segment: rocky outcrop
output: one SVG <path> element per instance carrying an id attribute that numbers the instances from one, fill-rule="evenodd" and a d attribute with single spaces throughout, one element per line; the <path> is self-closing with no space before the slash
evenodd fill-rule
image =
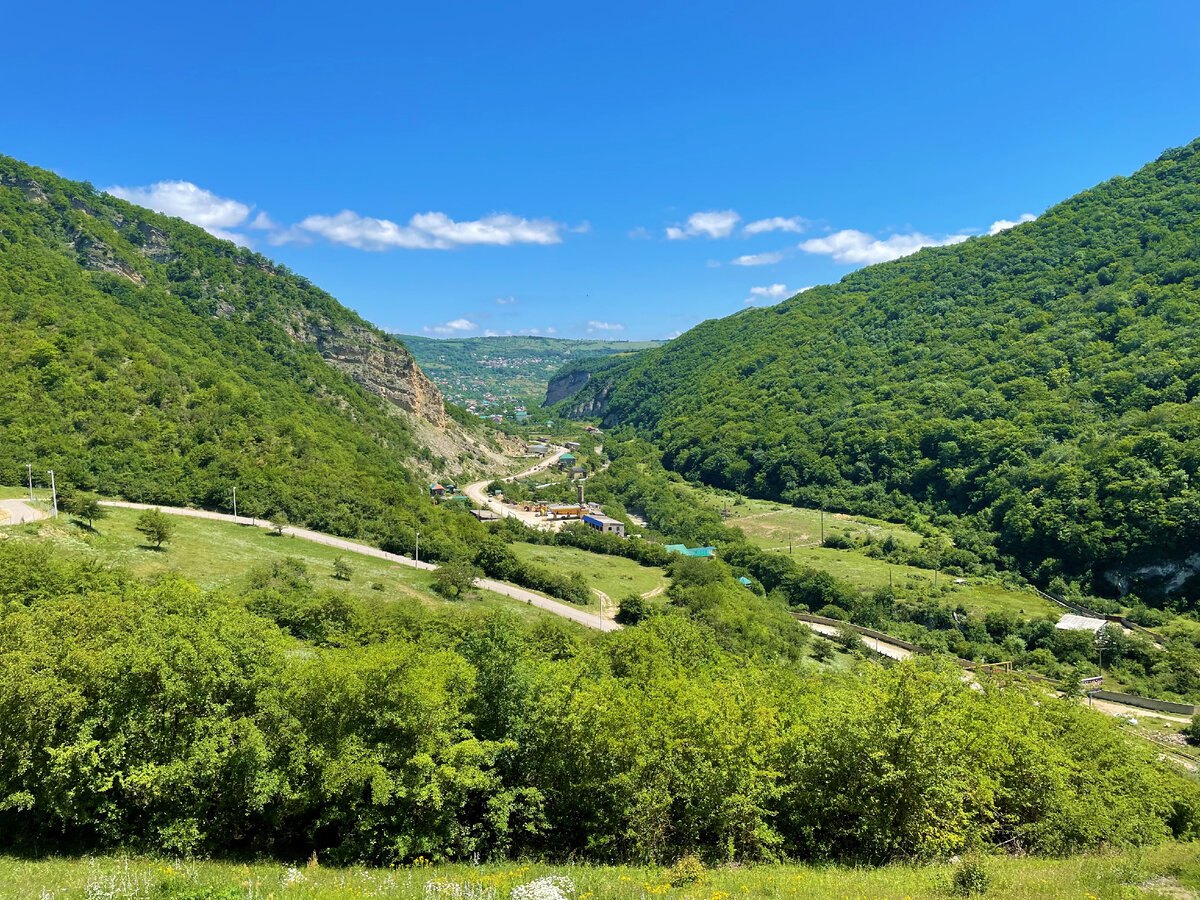
<path id="1" fill-rule="evenodd" d="M 293 322 L 285 326 L 294 339 L 315 345 L 327 363 L 346 374 L 363 388 L 378 395 L 400 409 L 418 416 L 436 426 L 443 427 L 447 424 L 444 401 L 438 389 L 419 367 L 409 351 L 397 340 L 360 326 L 352 326 L 345 332 L 324 324 L 315 327 L 308 323 Z"/>
<path id="2" fill-rule="evenodd" d="M 1192 554 L 1183 559 L 1154 561 L 1106 571 L 1103 576 L 1123 597 L 1132 592 L 1141 597 L 1158 597 L 1176 594 L 1190 581 L 1200 575 L 1200 554 Z"/>
<path id="3" fill-rule="evenodd" d="M 585 370 L 576 368 L 553 376 L 548 384 L 544 406 L 549 407 L 553 406 L 578 392 L 591 379 L 591 373 Z"/>

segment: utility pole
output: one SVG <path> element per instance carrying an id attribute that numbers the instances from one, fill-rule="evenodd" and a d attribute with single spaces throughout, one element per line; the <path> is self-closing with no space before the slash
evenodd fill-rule
<path id="1" fill-rule="evenodd" d="M 34 500 L 32 476 L 32 464 L 27 464 L 27 469 L 29 489 L 29 497 L 31 504 Z"/>
<path id="2" fill-rule="evenodd" d="M 419 541 L 420 533 L 418 530 L 416 533 L 415 548 L 414 558 L 414 562 L 419 563 Z"/>
<path id="3" fill-rule="evenodd" d="M 820 515 L 820 522 L 821 542 L 823 546 L 824 540 L 824 511 L 822 507 Z"/>
<path id="4" fill-rule="evenodd" d="M 58 516 L 56 491 L 55 478 L 53 470 L 48 470 L 48 475 L 50 476 L 52 488 L 53 515 L 56 519 Z"/>
<path id="5" fill-rule="evenodd" d="M 235 484 L 232 491 L 233 515 L 236 521 L 237 515 L 237 500 L 236 496 L 237 488 Z"/>
<path id="6" fill-rule="evenodd" d="M 793 553 L 792 532 L 789 528 L 789 555 L 790 557 Z"/>

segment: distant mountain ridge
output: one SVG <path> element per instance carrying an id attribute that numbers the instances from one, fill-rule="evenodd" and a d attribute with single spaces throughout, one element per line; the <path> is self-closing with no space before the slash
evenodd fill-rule
<path id="1" fill-rule="evenodd" d="M 954 515 L 959 540 L 1046 583 L 1060 576 L 1114 591 L 1172 595 L 1200 603 L 1200 360 L 1200 141 L 1166 153 L 1130 177 L 1118 177 L 1060 203 L 1029 224 L 860 270 L 779 304 L 703 323 L 667 345 L 606 369 L 558 406 L 563 414 L 601 415 L 606 426 L 631 425 L 662 444 L 667 465 L 688 476 L 758 496 L 888 515 Z"/>
<path id="2" fill-rule="evenodd" d="M 409 503 L 425 473 L 475 471 L 500 459 L 495 442 L 473 423 L 461 424 L 448 417 L 442 396 L 402 345 L 284 266 L 177 219 L 165 217 L 13 159 L 0 156 L 0 432 L 0 482 L 22 481 L 29 461 L 40 471 L 54 467 L 62 482 L 149 502 L 225 506 L 235 483 L 246 508 L 276 509 L 342 533 L 353 533 L 368 507 L 374 516 L 388 499 Z"/>

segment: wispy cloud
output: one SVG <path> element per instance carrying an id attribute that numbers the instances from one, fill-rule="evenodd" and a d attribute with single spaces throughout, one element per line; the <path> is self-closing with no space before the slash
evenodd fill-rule
<path id="1" fill-rule="evenodd" d="M 426 326 L 423 330 L 428 333 L 447 335 L 456 334 L 461 334 L 466 332 L 478 330 L 479 326 L 465 318 L 460 318 L 432 326 Z"/>
<path id="2" fill-rule="evenodd" d="M 649 230 L 643 226 L 639 226 L 627 232 L 627 237 L 632 240 L 652 240 L 653 236 Z"/>
<path id="3" fill-rule="evenodd" d="M 499 297 L 495 299 L 495 303 L 499 305 L 514 305 L 518 302 L 516 298 L 512 296 L 507 297 Z"/>
<path id="4" fill-rule="evenodd" d="M 744 234 L 749 235 L 778 231 L 800 233 L 806 230 L 810 223 L 809 221 L 800 217 L 783 217 L 775 216 L 748 223 L 743 230 Z"/>
<path id="5" fill-rule="evenodd" d="M 777 283 L 766 286 L 757 286 L 750 289 L 751 296 L 746 298 L 743 303 L 747 304 L 755 303 L 760 300 L 777 301 L 784 299 L 792 294 L 784 284 L 780 283 Z"/>
<path id="6" fill-rule="evenodd" d="M 552 336 L 558 334 L 558 330 L 552 327 L 548 327 L 543 329 L 535 328 L 520 329 L 516 331 L 510 330 L 501 331 L 489 329 L 483 332 L 483 337 L 494 337 L 519 335 L 528 336 Z"/>
<path id="7" fill-rule="evenodd" d="M 781 261 L 785 258 L 785 253 L 781 251 L 765 252 L 756 254 L 742 255 L 730 261 L 732 265 L 743 266 L 755 266 L 775 264 Z"/>
<path id="8" fill-rule="evenodd" d="M 504 213 L 491 215 L 469 221 L 456 221 L 441 212 L 415 214 L 404 226 L 390 220 L 363 216 L 348 209 L 333 216 L 314 215 L 272 236 L 272 243 L 307 242 L 321 237 L 331 243 L 372 251 L 395 249 L 449 249 L 471 245 L 557 244 L 561 242 L 562 224 L 546 219 L 531 220 Z"/>
<path id="9" fill-rule="evenodd" d="M 322 241 L 369 251 L 397 249 L 450 249 L 476 245 L 509 246 L 521 244 L 546 245 L 562 243 L 564 232 L 585 233 L 592 229 L 587 221 L 573 228 L 546 218 L 531 219 L 507 213 L 495 213 L 472 220 L 458 221 L 441 212 L 418 213 L 403 224 L 388 219 L 365 216 L 348 209 L 334 215 L 311 215 L 292 225 L 280 225 L 262 210 L 252 219 L 253 205 L 217 195 L 188 181 L 163 181 L 145 186 L 114 186 L 106 189 L 114 196 L 196 224 L 215 236 L 249 246 L 249 237 L 232 229 L 263 230 L 270 245 Z"/>
<path id="10" fill-rule="evenodd" d="M 695 237 L 704 237 L 710 239 L 727 238 L 741 221 L 741 216 L 733 210 L 694 212 L 683 226 L 672 226 L 665 229 L 666 237 L 671 240 L 684 240 Z"/>
<path id="11" fill-rule="evenodd" d="M 597 331 L 624 331 L 625 325 L 621 323 L 615 323 L 593 320 L 589 320 L 587 324 L 587 329 L 588 333 L 593 333 Z"/>
<path id="12" fill-rule="evenodd" d="M 988 235 L 994 235 L 1001 232 L 1022 224 L 1036 220 L 1036 216 L 1029 213 L 1024 213 L 1015 221 L 1000 219 L 993 222 L 988 231 Z"/>
<path id="13" fill-rule="evenodd" d="M 953 235 L 933 237 L 917 232 L 905 234 L 896 234 L 884 239 L 877 238 L 871 234 L 852 229 L 846 229 L 822 238 L 809 239 L 800 243 L 799 248 L 808 253 L 826 255 L 838 263 L 871 264 L 888 261 L 912 254 L 924 247 L 954 244 L 967 240 L 969 235 Z"/>
<path id="14" fill-rule="evenodd" d="M 253 207 L 239 201 L 221 197 L 190 182 L 184 181 L 162 181 L 146 186 L 113 186 L 105 189 L 108 193 L 132 203 L 152 209 L 165 215 L 181 218 L 201 227 L 216 237 L 246 246 L 250 242 L 246 236 L 229 230 L 241 226 L 256 228 L 268 227 L 270 220 L 263 212 L 251 223 L 247 223 Z"/>

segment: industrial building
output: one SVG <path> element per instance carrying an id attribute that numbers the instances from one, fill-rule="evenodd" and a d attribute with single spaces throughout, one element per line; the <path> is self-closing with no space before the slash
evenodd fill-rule
<path id="1" fill-rule="evenodd" d="M 609 534 L 615 534 L 621 537 L 625 537 L 625 527 L 623 523 L 607 516 L 597 513 L 589 513 L 582 516 L 582 521 L 589 526 L 598 531 Z"/>

